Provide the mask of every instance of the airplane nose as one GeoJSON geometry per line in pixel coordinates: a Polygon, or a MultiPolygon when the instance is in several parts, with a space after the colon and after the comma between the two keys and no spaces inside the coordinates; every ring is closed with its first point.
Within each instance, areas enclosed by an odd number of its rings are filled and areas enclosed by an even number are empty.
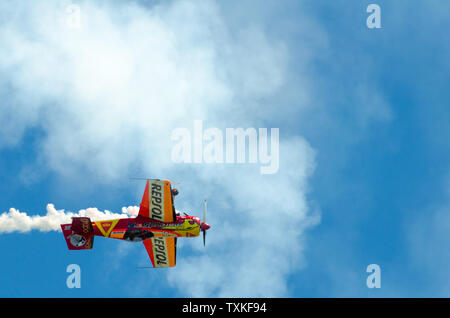
{"type": "Polygon", "coordinates": [[[206,230],[210,229],[210,225],[204,222],[201,224],[201,230],[206,230]]]}

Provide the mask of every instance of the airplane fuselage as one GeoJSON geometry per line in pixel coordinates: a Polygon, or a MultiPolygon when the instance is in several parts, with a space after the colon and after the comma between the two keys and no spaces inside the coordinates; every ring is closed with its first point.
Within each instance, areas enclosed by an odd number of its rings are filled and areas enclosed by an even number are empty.
{"type": "Polygon", "coordinates": [[[194,237],[199,236],[201,228],[201,223],[199,218],[194,216],[178,216],[174,222],[168,223],[159,222],[145,217],[139,216],[135,218],[127,218],[92,222],[93,234],[96,236],[106,237],[134,242],[139,242],[152,237],[194,237]]]}

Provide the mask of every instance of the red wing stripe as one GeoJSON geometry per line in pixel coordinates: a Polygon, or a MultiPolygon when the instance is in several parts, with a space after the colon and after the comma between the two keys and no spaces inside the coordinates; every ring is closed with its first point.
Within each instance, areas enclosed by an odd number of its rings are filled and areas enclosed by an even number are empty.
{"type": "Polygon", "coordinates": [[[143,217],[149,218],[149,180],[147,180],[146,185],[146,186],[142,200],[140,206],[139,215],[143,217]]]}
{"type": "Polygon", "coordinates": [[[153,251],[152,240],[150,239],[146,239],[148,240],[144,240],[143,243],[148,253],[150,259],[152,263],[153,267],[155,267],[153,251]]]}

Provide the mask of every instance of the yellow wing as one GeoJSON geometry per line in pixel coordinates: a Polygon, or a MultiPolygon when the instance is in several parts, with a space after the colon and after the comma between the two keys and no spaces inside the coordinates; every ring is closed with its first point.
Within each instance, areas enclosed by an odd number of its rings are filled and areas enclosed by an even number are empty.
{"type": "Polygon", "coordinates": [[[147,182],[143,197],[141,203],[139,213],[140,216],[152,219],[158,221],[166,223],[172,223],[176,219],[175,210],[173,204],[173,199],[172,195],[171,182],[167,180],[160,180],[156,179],[154,180],[147,180],[147,182]]]}
{"type": "Polygon", "coordinates": [[[153,238],[143,241],[145,247],[151,260],[153,267],[174,267],[176,264],[176,242],[177,238],[173,237],[153,237],[153,238]]]}

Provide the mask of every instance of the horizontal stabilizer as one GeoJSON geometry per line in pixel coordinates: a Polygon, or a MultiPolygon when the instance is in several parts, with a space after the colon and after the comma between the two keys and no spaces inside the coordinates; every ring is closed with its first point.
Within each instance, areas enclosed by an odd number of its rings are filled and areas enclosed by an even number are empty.
{"type": "Polygon", "coordinates": [[[75,250],[92,249],[94,240],[94,236],[93,229],[90,219],[86,217],[73,217],[72,220],[72,224],[62,224],[61,228],[69,250],[75,250]]]}

